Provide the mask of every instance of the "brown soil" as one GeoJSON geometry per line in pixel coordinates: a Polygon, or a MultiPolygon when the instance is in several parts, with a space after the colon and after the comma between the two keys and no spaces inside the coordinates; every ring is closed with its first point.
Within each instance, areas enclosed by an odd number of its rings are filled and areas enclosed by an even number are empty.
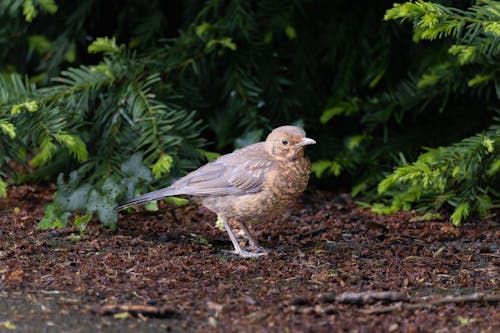
{"type": "Polygon", "coordinates": [[[159,212],[140,212],[121,215],[116,232],[92,222],[80,241],[69,235],[78,236],[71,228],[43,231],[35,229],[43,214],[43,207],[53,196],[54,187],[21,186],[9,188],[8,199],[0,201],[0,331],[13,325],[19,329],[34,330],[29,321],[40,311],[44,317],[37,325],[38,331],[66,331],[70,332],[101,331],[148,331],[304,332],[427,332],[431,331],[500,332],[500,318],[498,301],[453,302],[444,304],[431,303],[450,295],[458,296],[482,292],[491,296],[499,293],[500,233],[497,214],[456,229],[444,220],[414,221],[415,213],[400,213],[387,216],[378,216],[356,206],[347,195],[307,191],[287,216],[253,225],[252,229],[263,246],[274,249],[270,255],[250,260],[223,254],[220,249],[231,249],[231,244],[226,235],[215,227],[215,216],[203,208],[188,206],[174,208],[163,204],[159,212]],[[344,303],[331,299],[335,293],[395,291],[407,298],[403,303],[388,299],[344,303]],[[114,316],[96,315],[90,310],[116,304],[168,310],[157,318],[148,317],[147,311],[132,318],[123,308],[114,316]],[[21,306],[18,302],[34,304],[43,306],[21,306]]]}

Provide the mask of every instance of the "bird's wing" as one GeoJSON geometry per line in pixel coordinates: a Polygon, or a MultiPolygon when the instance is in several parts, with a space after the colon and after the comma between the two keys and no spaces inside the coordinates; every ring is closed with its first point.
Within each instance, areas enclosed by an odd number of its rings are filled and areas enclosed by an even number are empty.
{"type": "Polygon", "coordinates": [[[272,167],[272,161],[268,160],[254,159],[250,159],[238,164],[233,161],[217,160],[204,166],[197,170],[180,179],[170,187],[180,194],[195,195],[239,195],[257,192],[261,190],[266,172],[272,167]]]}
{"type": "Polygon", "coordinates": [[[116,207],[118,209],[148,202],[154,200],[158,200],[168,196],[183,195],[197,195],[201,196],[218,195],[240,195],[257,192],[261,190],[266,174],[273,166],[273,161],[267,157],[260,144],[255,144],[221,157],[218,159],[205,165],[174,182],[171,186],[155,191],[147,193],[136,198],[130,200],[116,207]]]}

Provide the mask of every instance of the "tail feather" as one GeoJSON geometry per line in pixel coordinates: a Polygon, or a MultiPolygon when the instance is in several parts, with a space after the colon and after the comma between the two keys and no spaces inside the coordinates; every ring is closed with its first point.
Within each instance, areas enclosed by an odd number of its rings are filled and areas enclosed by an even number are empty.
{"type": "Polygon", "coordinates": [[[153,191],[142,195],[125,202],[115,207],[115,210],[119,211],[125,208],[135,206],[146,203],[151,201],[163,199],[164,198],[170,196],[182,194],[177,190],[172,189],[168,188],[153,191]]]}

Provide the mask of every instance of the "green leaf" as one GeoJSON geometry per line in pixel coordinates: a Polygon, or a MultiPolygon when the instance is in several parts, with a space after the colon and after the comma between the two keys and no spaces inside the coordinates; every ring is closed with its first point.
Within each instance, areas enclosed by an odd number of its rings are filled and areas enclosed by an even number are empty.
{"type": "Polygon", "coordinates": [[[386,73],[386,68],[383,68],[377,73],[369,83],[368,86],[371,88],[373,88],[377,86],[377,85],[384,76],[386,73]]]}
{"type": "Polygon", "coordinates": [[[74,63],[76,59],[76,43],[72,42],[65,55],[65,60],[70,63],[74,63]]]}
{"type": "Polygon", "coordinates": [[[206,245],[210,243],[209,242],[206,238],[202,237],[197,237],[199,238],[196,238],[195,242],[202,245],[206,245]]]}
{"type": "Polygon", "coordinates": [[[342,170],[342,168],[341,164],[336,161],[332,161],[331,164],[330,168],[330,172],[335,176],[339,176],[342,170]]]}
{"type": "Polygon", "coordinates": [[[116,39],[115,37],[111,38],[105,37],[99,37],[89,45],[87,51],[91,54],[95,53],[99,53],[101,52],[107,54],[120,53],[124,49],[123,45],[118,46],[116,43],[116,39]]]}
{"type": "Polygon", "coordinates": [[[136,153],[121,165],[121,171],[126,175],[139,178],[148,181],[148,182],[152,180],[151,173],[150,169],[145,166],[142,161],[142,153],[136,153]]]}
{"type": "Polygon", "coordinates": [[[487,195],[478,195],[476,199],[476,208],[479,215],[484,217],[485,216],[489,215],[492,207],[493,207],[493,204],[491,198],[487,195]]]}
{"type": "Polygon", "coordinates": [[[429,73],[423,74],[419,81],[417,83],[417,88],[421,89],[434,86],[442,79],[442,75],[438,74],[439,73],[431,72],[433,73],[429,73]]]}
{"type": "Polygon", "coordinates": [[[159,210],[158,203],[156,200],[155,201],[151,201],[146,203],[144,206],[144,208],[148,211],[157,211],[159,210]]]}
{"type": "Polygon", "coordinates": [[[455,208],[455,209],[451,217],[451,222],[452,220],[453,225],[458,226],[460,225],[462,221],[468,217],[470,213],[470,207],[469,203],[465,202],[460,204],[455,208]]]}
{"type": "Polygon", "coordinates": [[[34,101],[29,101],[22,103],[13,105],[11,108],[11,115],[15,115],[25,109],[30,112],[35,112],[38,110],[38,106],[37,102],[33,100],[34,101]]]}
{"type": "Polygon", "coordinates": [[[7,190],[8,184],[0,178],[0,198],[5,198],[7,195],[7,190]]]}
{"type": "Polygon", "coordinates": [[[110,79],[114,79],[114,76],[111,70],[110,71],[110,67],[103,63],[93,66],[90,66],[90,71],[94,73],[103,73],[106,77],[110,79]]]}
{"type": "Polygon", "coordinates": [[[264,43],[266,44],[270,44],[273,40],[273,32],[269,31],[264,34],[264,43]]]}
{"type": "Polygon", "coordinates": [[[383,204],[378,203],[371,205],[371,211],[374,213],[382,215],[391,214],[399,210],[397,207],[393,206],[388,206],[383,204]]]}
{"type": "Polygon", "coordinates": [[[23,5],[23,14],[25,18],[26,22],[32,22],[33,19],[37,16],[38,12],[34,5],[32,0],[24,0],[23,5]]]}
{"type": "Polygon", "coordinates": [[[188,199],[176,197],[167,197],[162,200],[165,202],[170,203],[176,206],[177,207],[183,206],[189,203],[190,202],[188,199]]]}
{"type": "Polygon", "coordinates": [[[197,26],[196,26],[195,30],[198,37],[202,37],[212,26],[211,24],[207,22],[203,22],[203,23],[197,26]]]}
{"type": "MultiPolygon", "coordinates": [[[[139,194],[138,187],[139,182],[140,184],[140,179],[136,177],[126,177],[121,180],[120,184],[123,185],[126,189],[126,193],[125,197],[127,198],[131,198],[136,196],[139,194]]],[[[148,183],[150,182],[145,182],[148,183]]]]}
{"type": "Polygon", "coordinates": [[[319,161],[313,162],[311,166],[311,171],[315,174],[316,178],[320,179],[322,175],[331,165],[331,161],[325,160],[321,160],[319,161]]]}
{"type": "Polygon", "coordinates": [[[118,218],[117,213],[114,209],[116,203],[112,201],[108,196],[101,195],[97,190],[93,189],[90,191],[86,213],[90,215],[95,213],[103,225],[115,229],[118,218]]]}
{"type": "Polygon", "coordinates": [[[98,206],[97,215],[99,219],[103,225],[112,229],[116,229],[116,225],[118,221],[118,216],[116,211],[114,208],[117,204],[109,201],[105,201],[99,208],[98,206]]]}
{"type": "Polygon", "coordinates": [[[173,164],[173,160],[172,156],[162,153],[159,157],[155,164],[153,164],[152,168],[151,168],[154,180],[160,178],[163,174],[167,173],[167,175],[170,171],[173,164]]]}
{"type": "Polygon", "coordinates": [[[44,137],[40,145],[40,149],[39,153],[34,156],[30,161],[29,164],[36,167],[39,166],[46,164],[50,159],[57,148],[55,144],[53,143],[49,137],[44,137]]]}
{"type": "MultiPolygon", "coordinates": [[[[483,28],[485,32],[487,32],[491,33],[497,37],[500,37],[500,22],[496,21],[497,22],[487,22],[483,23],[483,28]]],[[[498,11],[497,13],[496,12],[497,16],[499,15],[498,11]]]]}
{"type": "Polygon", "coordinates": [[[68,220],[71,215],[72,214],[61,209],[60,205],[57,203],[53,203],[45,206],[45,216],[39,223],[37,227],[38,229],[43,230],[51,229],[60,228],[66,227],[68,224],[68,220]]]}
{"type": "Polygon", "coordinates": [[[10,320],[5,320],[7,321],[0,321],[0,328],[2,327],[8,330],[15,330],[17,329],[16,325],[11,322],[10,320]]]}
{"type": "Polygon", "coordinates": [[[216,227],[217,228],[221,231],[224,231],[225,229],[223,222],[223,218],[222,220],[219,216],[217,216],[216,225],[215,223],[216,227]]]}
{"type": "Polygon", "coordinates": [[[405,19],[410,18],[419,14],[426,13],[418,5],[414,3],[407,2],[403,4],[395,3],[393,4],[393,8],[387,10],[384,16],[384,20],[386,21],[394,19],[400,19],[404,20],[405,19]]]}
{"type": "Polygon", "coordinates": [[[491,176],[495,175],[500,169],[500,160],[498,157],[491,165],[488,171],[488,174],[491,176]]]}
{"type": "Polygon", "coordinates": [[[108,177],[102,186],[102,193],[106,196],[110,198],[111,200],[115,201],[119,195],[123,193],[125,189],[111,177],[108,177]]]}
{"type": "Polygon", "coordinates": [[[85,184],[75,189],[77,190],[72,191],[68,198],[67,197],[66,205],[62,204],[63,208],[64,208],[70,211],[84,211],[87,204],[88,199],[88,195],[91,188],[91,184],[85,184]]]}
{"type": "Polygon", "coordinates": [[[342,170],[342,168],[341,164],[336,161],[321,160],[313,163],[312,163],[311,167],[311,171],[314,173],[317,178],[321,178],[321,177],[324,173],[324,172],[328,170],[329,172],[336,176],[339,176],[342,170]]]}
{"type": "Polygon", "coordinates": [[[294,27],[290,25],[287,25],[285,29],[285,32],[288,38],[291,40],[295,39],[297,35],[296,31],[294,27]]]}
{"type": "Polygon", "coordinates": [[[215,152],[211,152],[203,149],[198,149],[198,152],[209,162],[210,162],[220,157],[222,155],[220,154],[215,152]]]}
{"type": "Polygon", "coordinates": [[[476,47],[472,46],[458,45],[454,45],[449,48],[448,52],[453,55],[457,56],[460,65],[464,65],[469,63],[473,61],[476,54],[476,47]]]}
{"type": "Polygon", "coordinates": [[[44,54],[49,50],[50,50],[52,44],[51,42],[46,36],[42,35],[33,35],[28,37],[28,44],[29,48],[36,51],[39,55],[43,55],[44,54]]]}
{"type": "Polygon", "coordinates": [[[495,151],[495,147],[494,146],[495,144],[495,140],[488,137],[484,137],[481,143],[486,149],[487,149],[488,153],[492,153],[495,151]]]}
{"type": "Polygon", "coordinates": [[[222,38],[209,40],[206,45],[206,49],[210,51],[216,48],[217,46],[221,46],[223,48],[227,48],[231,50],[231,51],[235,51],[237,50],[237,46],[232,40],[232,38],[228,37],[224,37],[222,38]]]}
{"type": "Polygon", "coordinates": [[[467,85],[470,87],[476,86],[477,85],[484,84],[493,79],[494,78],[492,74],[483,75],[479,74],[477,74],[471,79],[467,82],[467,85]]]}
{"type": "Polygon", "coordinates": [[[353,135],[346,140],[346,144],[347,148],[351,151],[355,149],[360,146],[360,145],[366,138],[366,136],[364,135],[353,135]]]}
{"type": "Polygon", "coordinates": [[[367,184],[366,182],[362,182],[352,187],[351,191],[351,195],[352,197],[356,197],[359,194],[363,192],[367,189],[367,184]]]}
{"type": "Polygon", "coordinates": [[[395,177],[391,174],[385,178],[378,184],[377,189],[378,194],[384,194],[395,182],[395,177]]]}
{"type": "Polygon", "coordinates": [[[357,96],[348,100],[348,101],[341,102],[333,107],[324,110],[320,118],[321,123],[325,124],[332,118],[339,115],[350,116],[358,112],[359,110],[359,104],[360,100],[357,96]]]}
{"type": "Polygon", "coordinates": [[[91,215],[97,212],[99,204],[102,202],[102,198],[99,192],[95,189],[91,189],[88,195],[88,202],[86,207],[86,211],[87,215],[91,215]]]}
{"type": "Polygon", "coordinates": [[[329,108],[323,111],[323,112],[320,118],[320,122],[323,124],[327,123],[329,120],[335,116],[340,115],[344,113],[344,108],[340,106],[334,106],[336,107],[329,108]]]}
{"type": "Polygon", "coordinates": [[[78,161],[82,162],[88,159],[88,152],[85,143],[77,136],[65,132],[53,133],[54,138],[60,143],[66,146],[66,147],[70,152],[78,161]]]}
{"type": "Polygon", "coordinates": [[[53,14],[58,11],[58,7],[54,0],[36,0],[40,7],[46,12],[53,14]]]}
{"type": "Polygon", "coordinates": [[[478,320],[475,318],[471,318],[460,316],[457,317],[457,318],[461,325],[467,325],[475,322],[478,320]]]}
{"type": "Polygon", "coordinates": [[[16,136],[16,130],[14,125],[8,121],[0,120],[0,129],[1,131],[12,139],[14,139],[16,136]]]}
{"type": "Polygon", "coordinates": [[[442,214],[438,213],[428,212],[423,215],[413,217],[408,221],[411,222],[420,222],[434,220],[439,220],[443,218],[442,214]]]}
{"type": "Polygon", "coordinates": [[[75,217],[74,225],[76,226],[80,233],[82,233],[85,231],[86,227],[91,219],[92,217],[92,215],[87,214],[85,215],[75,217]]]}
{"type": "Polygon", "coordinates": [[[81,241],[82,239],[82,235],[78,235],[74,233],[72,233],[66,237],[64,238],[66,239],[73,243],[77,243],[81,241]]]}
{"type": "Polygon", "coordinates": [[[113,316],[114,319],[127,319],[132,317],[132,315],[128,312],[122,312],[118,313],[115,313],[113,316]]]}
{"type": "Polygon", "coordinates": [[[232,40],[232,38],[221,38],[223,39],[219,39],[218,42],[220,45],[233,51],[236,51],[237,47],[237,46],[232,40]]]}

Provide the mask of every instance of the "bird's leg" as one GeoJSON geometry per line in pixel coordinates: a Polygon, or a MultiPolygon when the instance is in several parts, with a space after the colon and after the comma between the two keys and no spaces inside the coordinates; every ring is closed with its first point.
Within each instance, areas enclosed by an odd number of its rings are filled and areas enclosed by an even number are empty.
{"type": "Polygon", "coordinates": [[[242,221],[237,221],[241,227],[249,242],[251,247],[260,253],[267,253],[271,252],[270,250],[263,247],[258,244],[258,243],[253,237],[249,229],[246,224],[242,221]]]}
{"type": "Polygon", "coordinates": [[[227,232],[232,242],[234,247],[234,251],[228,251],[230,252],[241,256],[245,258],[258,257],[263,255],[267,253],[255,252],[250,252],[243,249],[240,245],[229,224],[225,218],[221,218],[223,225],[227,232]]]}

